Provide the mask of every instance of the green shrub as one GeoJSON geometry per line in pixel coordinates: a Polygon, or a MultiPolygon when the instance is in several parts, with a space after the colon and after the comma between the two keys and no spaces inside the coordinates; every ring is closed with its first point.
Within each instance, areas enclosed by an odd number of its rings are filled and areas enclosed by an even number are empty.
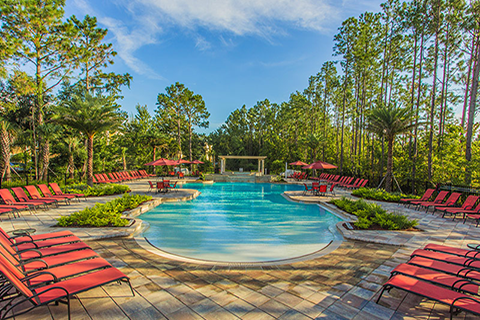
{"type": "Polygon", "coordinates": [[[121,217],[124,211],[138,207],[143,202],[151,200],[152,196],[138,195],[131,195],[126,193],[120,198],[118,198],[103,204],[98,203],[94,206],[72,214],[68,216],[61,217],[57,219],[57,226],[66,227],[121,227],[126,226],[129,222],[128,220],[121,217]]]}
{"type": "Polygon", "coordinates": [[[66,193],[82,193],[86,196],[98,196],[109,195],[120,194],[131,191],[129,187],[125,185],[113,184],[97,185],[93,187],[90,187],[86,184],[78,184],[76,185],[70,185],[65,188],[66,193]]]}
{"type": "Polygon", "coordinates": [[[352,195],[362,198],[367,199],[392,202],[397,202],[403,198],[419,198],[418,196],[412,195],[408,195],[401,193],[389,193],[382,189],[368,188],[359,188],[359,189],[352,191],[352,195]]]}
{"type": "Polygon", "coordinates": [[[330,202],[348,213],[356,215],[359,219],[353,224],[360,229],[368,229],[374,227],[376,227],[387,230],[403,230],[412,228],[418,224],[418,220],[410,220],[407,216],[386,212],[381,206],[361,200],[356,201],[343,197],[340,199],[334,199],[330,202]]]}

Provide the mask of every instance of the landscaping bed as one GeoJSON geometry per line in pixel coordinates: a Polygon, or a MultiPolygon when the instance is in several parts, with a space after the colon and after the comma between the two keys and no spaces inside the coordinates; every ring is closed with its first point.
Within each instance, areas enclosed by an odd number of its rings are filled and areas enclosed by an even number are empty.
{"type": "Polygon", "coordinates": [[[131,191],[129,186],[117,184],[112,184],[96,185],[93,187],[91,187],[86,184],[77,184],[75,185],[70,185],[65,188],[66,193],[78,193],[85,194],[86,197],[93,196],[100,196],[120,194],[126,193],[131,191]]]}
{"type": "Polygon", "coordinates": [[[351,192],[352,196],[354,196],[365,199],[382,201],[389,202],[395,202],[393,203],[399,202],[400,199],[405,198],[414,199],[420,197],[413,195],[409,195],[401,193],[389,193],[382,189],[368,188],[360,188],[351,192]]]}
{"type": "Polygon", "coordinates": [[[56,226],[63,227],[125,227],[131,225],[131,219],[121,217],[124,211],[133,209],[139,206],[143,203],[152,199],[152,196],[138,195],[131,195],[126,193],[120,198],[118,198],[103,204],[98,203],[94,206],[72,214],[68,216],[61,217],[57,219],[58,222],[56,226]]]}
{"type": "MultiPolygon", "coordinates": [[[[363,200],[356,201],[343,197],[340,199],[332,199],[330,202],[342,210],[350,214],[353,214],[358,217],[357,221],[349,224],[353,226],[354,230],[402,230],[409,231],[418,230],[414,228],[418,223],[418,220],[410,219],[402,214],[389,213],[380,206],[372,203],[368,203],[363,200]]],[[[346,226],[347,229],[352,229],[346,226]]]]}

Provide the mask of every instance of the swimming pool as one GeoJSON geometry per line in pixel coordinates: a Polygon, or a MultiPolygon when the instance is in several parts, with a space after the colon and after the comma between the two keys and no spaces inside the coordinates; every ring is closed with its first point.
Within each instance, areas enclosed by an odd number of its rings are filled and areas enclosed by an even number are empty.
{"type": "Polygon", "coordinates": [[[231,262],[256,262],[282,260],[310,254],[324,248],[333,241],[341,239],[334,225],[341,219],[316,204],[302,204],[289,201],[282,196],[283,192],[289,190],[302,190],[301,186],[291,185],[248,183],[215,183],[211,185],[205,184],[188,184],[184,188],[197,189],[202,193],[196,199],[185,202],[164,203],[139,217],[151,226],[142,234],[153,246],[169,253],[180,256],[203,260],[231,262]]]}

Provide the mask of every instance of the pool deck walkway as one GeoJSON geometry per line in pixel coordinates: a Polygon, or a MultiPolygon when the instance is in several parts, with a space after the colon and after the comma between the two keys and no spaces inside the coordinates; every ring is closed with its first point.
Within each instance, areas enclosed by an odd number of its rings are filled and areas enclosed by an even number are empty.
{"type": "MultiPolygon", "coordinates": [[[[191,264],[162,258],[140,247],[134,239],[125,237],[105,238],[113,229],[72,229],[103,257],[130,277],[135,291],[135,297],[131,296],[128,286],[115,284],[109,285],[80,294],[72,302],[72,319],[353,319],[357,320],[364,319],[449,319],[448,307],[394,289],[389,293],[385,293],[380,304],[374,303],[382,284],[388,279],[390,272],[397,264],[407,261],[411,252],[427,243],[436,243],[462,247],[479,239],[480,229],[471,223],[453,222],[435,215],[404,208],[395,204],[378,202],[387,210],[408,215],[419,220],[419,232],[352,231],[344,230],[346,238],[339,248],[324,256],[314,259],[285,265],[256,268],[236,268],[191,264]]],[[[6,230],[30,227],[37,228],[38,233],[58,231],[52,227],[56,218],[94,204],[107,201],[115,196],[93,198],[56,209],[29,214],[23,211],[16,220],[3,215],[0,225],[6,230]]],[[[14,319],[66,319],[66,305],[52,305],[35,309],[14,319]]],[[[294,201],[315,202],[328,202],[328,197],[304,196],[301,191],[288,194],[294,201]]],[[[154,197],[166,197],[170,200],[194,196],[195,190],[182,189],[178,192],[154,197]]],[[[147,193],[148,188],[146,180],[127,183],[135,193],[147,193]]],[[[461,313],[453,319],[476,319],[474,315],[461,313]]],[[[339,191],[336,196],[350,196],[349,192],[339,191]]]]}

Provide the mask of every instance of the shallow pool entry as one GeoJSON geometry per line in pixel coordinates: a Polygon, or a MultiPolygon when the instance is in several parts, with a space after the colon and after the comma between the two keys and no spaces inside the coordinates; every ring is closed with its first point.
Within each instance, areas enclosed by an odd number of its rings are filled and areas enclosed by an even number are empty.
{"type": "Polygon", "coordinates": [[[150,225],[143,235],[149,243],[162,250],[175,255],[202,260],[230,262],[262,262],[288,259],[310,254],[323,249],[333,241],[341,239],[334,226],[341,219],[315,204],[302,204],[289,201],[282,196],[283,192],[289,190],[302,190],[301,186],[293,185],[243,183],[214,183],[213,185],[187,184],[186,188],[199,190],[202,194],[194,200],[185,202],[165,203],[139,217],[150,225]]]}

